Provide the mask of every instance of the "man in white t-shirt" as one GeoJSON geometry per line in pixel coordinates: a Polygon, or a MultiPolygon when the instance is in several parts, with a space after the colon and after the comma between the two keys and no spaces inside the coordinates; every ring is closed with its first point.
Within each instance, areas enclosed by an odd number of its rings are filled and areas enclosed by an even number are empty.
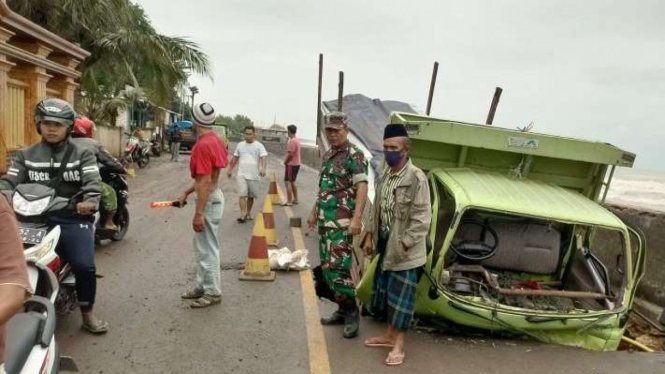
{"type": "Polygon", "coordinates": [[[260,179],[266,175],[267,157],[268,154],[263,144],[255,140],[256,135],[254,126],[246,126],[243,132],[245,140],[237,145],[229,166],[228,173],[228,177],[232,178],[234,168],[238,164],[238,171],[237,176],[239,200],[240,212],[240,216],[237,220],[240,224],[252,219],[250,214],[253,206],[254,200],[259,197],[260,179]]]}

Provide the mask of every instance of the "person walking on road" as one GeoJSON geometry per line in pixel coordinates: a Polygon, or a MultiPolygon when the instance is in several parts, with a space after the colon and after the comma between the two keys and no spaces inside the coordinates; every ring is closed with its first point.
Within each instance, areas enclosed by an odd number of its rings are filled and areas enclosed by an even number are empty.
{"type": "Polygon", "coordinates": [[[21,307],[26,298],[31,292],[28,277],[25,257],[23,251],[23,244],[20,239],[18,224],[13,212],[6,199],[0,195],[0,373],[4,373],[5,351],[5,325],[21,307]]]}
{"type": "Polygon", "coordinates": [[[241,142],[237,145],[230,163],[227,177],[232,178],[233,174],[233,169],[238,165],[237,179],[239,199],[240,216],[237,220],[240,224],[252,219],[251,212],[255,199],[259,198],[260,190],[260,179],[266,175],[267,158],[268,154],[264,146],[256,140],[255,126],[245,126],[243,133],[245,140],[241,142]]]}
{"type": "Polygon", "coordinates": [[[182,299],[193,300],[191,308],[203,308],[220,303],[222,298],[221,283],[220,254],[220,245],[218,235],[218,229],[222,219],[225,202],[223,193],[220,187],[220,171],[228,165],[228,159],[226,149],[212,128],[216,117],[214,108],[208,103],[203,103],[195,106],[192,111],[193,120],[198,137],[191,154],[190,165],[191,178],[195,180],[190,187],[183,191],[178,200],[184,204],[191,193],[196,192],[196,206],[192,226],[195,232],[193,243],[196,255],[196,286],[182,295],[182,299]]]}
{"type": "Polygon", "coordinates": [[[296,137],[297,127],[292,124],[287,127],[288,134],[287,151],[286,158],[284,162],[285,168],[285,177],[284,177],[287,193],[287,202],[282,205],[290,206],[298,203],[298,194],[296,184],[296,180],[300,169],[301,161],[300,139],[296,137]]]}
{"type": "Polygon", "coordinates": [[[331,148],[323,157],[320,175],[317,201],[308,218],[308,224],[310,228],[317,226],[319,235],[319,251],[323,276],[327,284],[333,292],[338,308],[330,317],[320,319],[323,325],[344,325],[344,338],[352,338],[357,336],[359,328],[359,313],[355,298],[355,286],[351,276],[353,256],[352,236],[360,234],[362,213],[367,199],[368,185],[368,164],[362,151],[347,139],[349,132],[346,121],[346,115],[340,112],[333,112],[326,115],[324,128],[326,137],[331,148]]]}
{"type": "Polygon", "coordinates": [[[170,135],[170,141],[171,159],[170,161],[174,162],[178,162],[179,160],[179,152],[181,140],[182,140],[182,136],[180,130],[176,127],[174,127],[174,128],[170,135]]]}
{"type": "Polygon", "coordinates": [[[367,256],[377,253],[379,258],[374,280],[371,309],[376,318],[388,324],[387,329],[383,335],[365,340],[365,345],[369,347],[392,347],[385,361],[390,366],[400,365],[404,359],[404,336],[410,326],[414,311],[416,288],[422,267],[426,262],[426,238],[431,220],[431,210],[429,188],[427,178],[424,172],[412,164],[409,157],[410,143],[405,126],[401,124],[390,124],[385,129],[383,146],[386,165],[382,172],[377,185],[375,199],[372,209],[371,219],[363,246],[364,251],[367,256]]]}

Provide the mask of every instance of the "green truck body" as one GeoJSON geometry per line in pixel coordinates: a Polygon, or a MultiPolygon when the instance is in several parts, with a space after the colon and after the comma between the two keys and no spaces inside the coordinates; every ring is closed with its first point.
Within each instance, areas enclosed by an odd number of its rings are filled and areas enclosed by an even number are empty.
{"type": "MultiPolygon", "coordinates": [[[[429,174],[433,216],[428,239],[428,260],[418,286],[416,314],[441,319],[468,327],[527,334],[543,341],[600,350],[615,350],[619,345],[639,281],[644,272],[646,243],[642,234],[627,225],[602,205],[616,167],[632,167],[636,155],[608,144],[445,120],[404,113],[392,113],[390,123],[404,123],[410,133],[412,162],[429,174]]],[[[362,276],[358,286],[358,298],[366,305],[370,305],[374,271],[378,258],[361,260],[362,276]]]]}

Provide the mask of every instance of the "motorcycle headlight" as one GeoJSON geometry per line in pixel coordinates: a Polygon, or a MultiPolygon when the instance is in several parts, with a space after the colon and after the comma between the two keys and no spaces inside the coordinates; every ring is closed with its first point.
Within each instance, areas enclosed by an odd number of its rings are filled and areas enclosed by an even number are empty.
{"type": "Polygon", "coordinates": [[[35,247],[31,248],[33,250],[26,254],[26,260],[28,261],[37,262],[43,257],[49,253],[53,248],[54,243],[54,239],[52,239],[47,242],[44,242],[35,247]]]}
{"type": "Polygon", "coordinates": [[[47,208],[49,203],[50,203],[51,197],[47,197],[37,200],[33,201],[29,201],[23,197],[20,193],[16,193],[13,197],[12,202],[14,211],[19,214],[23,216],[33,216],[40,215],[47,208]]]}

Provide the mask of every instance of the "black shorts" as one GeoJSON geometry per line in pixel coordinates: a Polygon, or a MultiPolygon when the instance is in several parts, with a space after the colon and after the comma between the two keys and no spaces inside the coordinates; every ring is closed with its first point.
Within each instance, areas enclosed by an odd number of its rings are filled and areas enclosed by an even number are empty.
{"type": "Polygon", "coordinates": [[[285,175],[284,180],[288,182],[295,182],[299,173],[300,165],[296,165],[294,166],[290,165],[286,165],[285,168],[285,175]]]}

